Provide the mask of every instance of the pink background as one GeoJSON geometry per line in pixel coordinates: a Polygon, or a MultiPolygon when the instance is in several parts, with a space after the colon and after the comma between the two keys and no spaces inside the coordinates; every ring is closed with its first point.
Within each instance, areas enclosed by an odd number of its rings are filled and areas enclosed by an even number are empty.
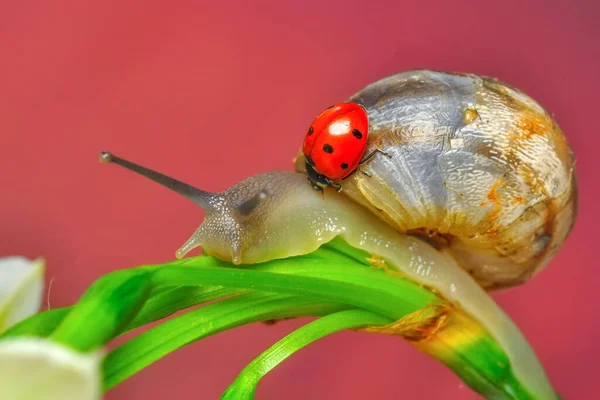
{"type": "MultiPolygon", "coordinates": [[[[591,399],[599,387],[596,367],[600,356],[598,305],[598,234],[598,121],[600,5],[593,1],[340,1],[95,1],[1,1],[0,7],[0,255],[45,256],[53,284],[49,299],[52,308],[72,304],[95,278],[119,268],[169,260],[202,220],[202,214],[194,205],[167,190],[124,171],[97,163],[98,151],[106,149],[209,190],[221,190],[251,174],[274,169],[288,169],[311,119],[327,105],[342,100],[371,81],[398,71],[421,67],[495,76],[524,90],[555,114],[576,153],[580,187],[580,218],[570,239],[548,269],[527,285],[498,295],[498,301],[523,330],[540,357],[553,383],[566,399],[591,399]]],[[[270,374],[259,387],[256,399],[433,399],[478,399],[446,368],[395,338],[346,332],[327,338],[298,353],[270,374]]],[[[268,327],[258,324],[231,331],[189,346],[162,360],[107,394],[107,399],[216,399],[250,359],[306,320],[295,320],[268,327]]]]}

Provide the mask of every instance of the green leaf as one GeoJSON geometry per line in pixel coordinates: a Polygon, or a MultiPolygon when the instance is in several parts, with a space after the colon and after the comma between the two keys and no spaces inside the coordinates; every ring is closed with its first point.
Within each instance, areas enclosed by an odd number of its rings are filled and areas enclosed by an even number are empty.
{"type": "Polygon", "coordinates": [[[49,336],[60,323],[66,317],[73,307],[63,307],[42,312],[20,322],[1,334],[0,335],[0,339],[18,336],[22,336],[45,337],[49,336]]]}
{"type": "Polygon", "coordinates": [[[181,287],[161,287],[161,289],[168,289],[154,292],[131,323],[119,333],[123,333],[136,328],[169,316],[179,311],[194,306],[225,297],[235,295],[244,292],[237,289],[214,286],[185,286],[181,287]]]}
{"type": "Polygon", "coordinates": [[[300,315],[315,315],[299,309],[303,302],[314,302],[321,307],[325,304],[337,303],[336,307],[363,307],[388,316],[387,321],[392,321],[431,303],[440,301],[434,294],[412,282],[374,268],[365,268],[366,258],[358,251],[351,257],[334,249],[327,249],[317,254],[272,261],[261,265],[234,268],[215,259],[208,263],[206,259],[194,258],[172,265],[144,267],[151,273],[154,287],[185,285],[221,285],[240,289],[264,291],[268,293],[252,293],[203,307],[166,322],[130,341],[109,355],[105,364],[106,388],[111,387],[168,353],[190,342],[225,329],[260,320],[300,315]],[[276,304],[267,304],[265,311],[249,300],[256,298],[260,303],[270,296],[278,299],[276,304]],[[282,296],[288,299],[289,304],[281,300],[282,296]],[[207,326],[199,325],[203,320],[207,326]],[[223,318],[220,313],[227,314],[223,318]]]}
{"type": "Polygon", "coordinates": [[[107,355],[104,364],[105,388],[109,389],[157,360],[181,347],[198,340],[225,330],[249,323],[283,317],[290,317],[312,315],[323,315],[345,309],[348,306],[324,302],[320,300],[265,293],[250,293],[220,301],[192,311],[167,321],[143,333],[117,348],[107,355]]]}
{"type": "Polygon", "coordinates": [[[54,331],[51,336],[54,341],[62,343],[84,353],[104,345],[114,338],[138,312],[151,293],[151,280],[148,273],[142,269],[130,269],[110,274],[96,281],[86,292],[75,308],[66,316],[54,331]]]}
{"type": "Polygon", "coordinates": [[[413,312],[433,302],[441,301],[436,295],[424,288],[408,280],[387,274],[383,271],[370,268],[350,270],[344,265],[335,264],[331,261],[325,265],[323,260],[313,257],[302,256],[293,258],[269,261],[269,269],[275,270],[293,267],[296,275],[263,271],[254,269],[227,268],[226,264],[222,266],[195,268],[185,267],[159,267],[152,270],[153,282],[157,285],[186,285],[196,284],[221,285],[235,288],[288,294],[322,299],[351,305],[397,319],[408,313],[413,312]]]}
{"type": "MultiPolygon", "coordinates": [[[[0,338],[22,335],[50,336],[83,352],[102,345],[124,332],[197,304],[234,295],[234,297],[211,304],[165,322],[133,339],[109,354],[105,364],[106,388],[113,386],[169,353],[196,340],[246,323],[289,316],[324,315],[351,309],[379,316],[387,321],[396,321],[410,314],[417,330],[433,325],[423,324],[421,310],[428,306],[445,307],[449,310],[460,311],[460,304],[449,307],[447,302],[426,288],[397,274],[370,266],[370,254],[351,247],[341,240],[335,239],[311,254],[238,267],[207,256],[194,257],[154,266],[145,266],[108,274],[94,283],[75,307],[53,310],[39,314],[12,328],[0,338]]],[[[474,320],[469,324],[456,321],[451,330],[446,326],[426,339],[412,343],[450,367],[471,387],[490,398],[507,399],[534,398],[529,394],[531,387],[550,388],[539,399],[551,398],[552,387],[545,381],[532,382],[522,376],[516,376],[505,352],[485,329],[474,320]]],[[[303,343],[298,338],[297,346],[288,348],[288,356],[303,343]]],[[[248,385],[247,378],[241,378],[244,385],[248,385]]]]}
{"type": "MultiPolygon", "coordinates": [[[[136,317],[121,330],[120,334],[166,317],[184,309],[223,297],[233,295],[241,292],[240,290],[213,286],[207,287],[165,287],[153,292],[136,317]]],[[[42,312],[23,321],[2,334],[0,338],[19,336],[28,336],[45,337],[50,336],[55,329],[74,307],[65,307],[42,312]]]]}
{"type": "Polygon", "coordinates": [[[238,376],[231,386],[226,391],[220,399],[227,400],[253,400],[258,383],[265,375],[290,356],[302,348],[323,337],[342,330],[368,326],[377,326],[390,324],[394,320],[363,310],[346,310],[322,317],[296,330],[278,342],[247,365],[238,376]]]}

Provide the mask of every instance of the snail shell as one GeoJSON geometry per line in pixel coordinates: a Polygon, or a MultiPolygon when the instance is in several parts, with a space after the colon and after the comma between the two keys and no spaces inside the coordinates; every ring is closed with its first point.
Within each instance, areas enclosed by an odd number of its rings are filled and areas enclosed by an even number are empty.
{"type": "MultiPolygon", "coordinates": [[[[577,190],[573,157],[564,134],[548,112],[524,93],[494,79],[468,74],[457,74],[420,70],[399,73],[372,83],[347,100],[363,105],[369,117],[369,142],[366,153],[378,147],[392,157],[376,157],[364,167],[372,176],[357,173],[341,182],[344,194],[366,207],[400,232],[419,235],[447,251],[486,289],[510,287],[524,282],[545,266],[563,243],[573,226],[577,209],[577,190]]],[[[304,171],[303,155],[296,158],[296,170],[304,171]]]]}

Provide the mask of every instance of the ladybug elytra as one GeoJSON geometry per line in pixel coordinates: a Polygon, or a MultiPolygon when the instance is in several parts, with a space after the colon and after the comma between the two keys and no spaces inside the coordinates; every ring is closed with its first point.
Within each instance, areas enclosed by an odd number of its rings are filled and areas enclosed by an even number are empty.
{"type": "Polygon", "coordinates": [[[322,192],[325,187],[332,186],[341,192],[341,185],[333,181],[346,179],[354,173],[359,166],[369,161],[378,152],[383,152],[377,149],[362,159],[367,146],[368,132],[368,117],[366,111],[361,105],[354,103],[343,103],[331,106],[316,117],[308,130],[303,143],[303,153],[306,159],[306,169],[309,181],[313,188],[322,192]]]}

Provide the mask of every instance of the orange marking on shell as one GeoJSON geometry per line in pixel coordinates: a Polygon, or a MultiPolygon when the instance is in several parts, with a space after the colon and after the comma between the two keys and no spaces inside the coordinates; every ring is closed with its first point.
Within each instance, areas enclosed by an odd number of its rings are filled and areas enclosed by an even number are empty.
{"type": "Polygon", "coordinates": [[[512,200],[514,204],[524,204],[526,203],[526,199],[524,197],[520,196],[517,196],[512,199],[512,200]]]}
{"type": "Polygon", "coordinates": [[[534,136],[547,134],[552,131],[552,126],[551,122],[537,115],[529,113],[525,113],[522,117],[516,124],[515,129],[507,135],[507,139],[514,141],[529,140],[534,136]]]}
{"type": "Polygon", "coordinates": [[[492,187],[488,192],[487,195],[488,200],[494,205],[494,207],[487,217],[489,221],[493,226],[486,231],[487,235],[493,236],[497,235],[500,229],[498,222],[499,216],[502,209],[501,196],[498,190],[504,183],[504,179],[499,179],[492,187]]]}
{"type": "Polygon", "coordinates": [[[479,114],[475,108],[469,107],[470,108],[466,108],[463,112],[463,120],[467,125],[471,123],[475,120],[480,117],[479,114]]]}

